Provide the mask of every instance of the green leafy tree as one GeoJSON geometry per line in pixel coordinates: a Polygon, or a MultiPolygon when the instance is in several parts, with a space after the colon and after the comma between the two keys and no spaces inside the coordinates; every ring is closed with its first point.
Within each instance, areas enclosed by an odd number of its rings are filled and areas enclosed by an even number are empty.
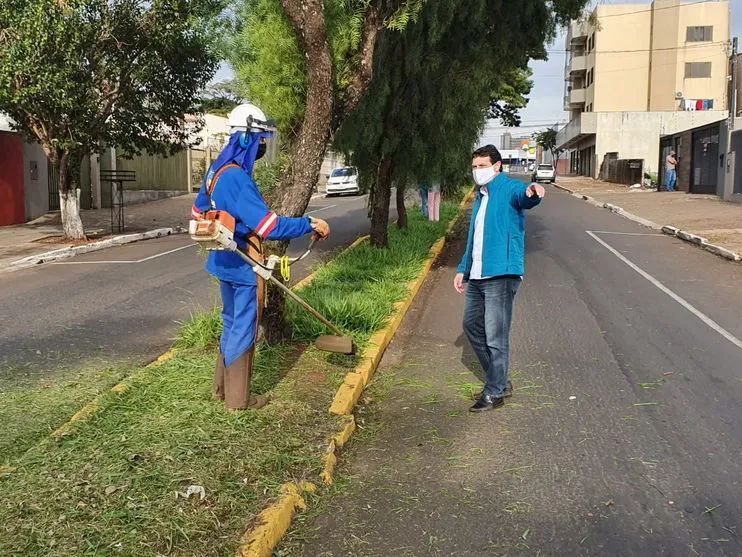
{"type": "Polygon", "coordinates": [[[85,238],[79,214],[79,181],[82,160],[86,155],[100,151],[104,145],[114,146],[129,154],[141,152],[168,154],[184,146],[191,132],[184,124],[184,114],[195,111],[198,105],[198,95],[215,71],[216,61],[210,49],[203,20],[222,8],[216,1],[208,0],[7,0],[0,3],[0,110],[13,118],[17,130],[31,141],[38,141],[58,174],[64,236],[76,239],[85,238]]]}
{"type": "Polygon", "coordinates": [[[339,133],[335,143],[344,150],[353,152],[354,164],[360,167],[371,184],[372,243],[379,248],[387,245],[388,210],[392,185],[397,185],[397,209],[404,214],[401,190],[409,183],[440,183],[445,187],[454,187],[470,179],[470,154],[488,115],[500,118],[507,123],[516,120],[517,108],[525,106],[530,88],[528,60],[545,58],[544,44],[553,39],[557,25],[578,14],[585,0],[555,3],[539,0],[522,1],[516,11],[509,5],[478,0],[440,0],[425,4],[417,22],[411,23],[401,34],[383,33],[375,60],[374,79],[361,104],[339,133]]]}
{"type": "MultiPolygon", "coordinates": [[[[246,95],[266,112],[269,117],[278,120],[280,136],[287,156],[278,187],[273,190],[271,205],[279,213],[296,217],[304,213],[319,177],[322,162],[329,142],[336,131],[355,109],[372,80],[377,39],[381,29],[399,31],[416,19],[424,0],[243,0],[226,21],[219,22],[221,26],[235,30],[225,49],[246,95]]],[[[283,296],[276,292],[269,292],[270,303],[264,315],[266,336],[270,342],[282,340],[287,333],[283,309],[283,296]]],[[[278,254],[286,249],[285,243],[272,247],[278,254]]]]}
{"type": "Polygon", "coordinates": [[[236,80],[225,80],[211,85],[206,88],[205,93],[200,100],[200,111],[225,117],[239,104],[241,96],[236,80]]]}
{"type": "Polygon", "coordinates": [[[535,133],[533,137],[538,145],[544,149],[550,151],[555,165],[561,150],[556,149],[557,137],[557,130],[553,128],[550,128],[545,130],[535,133]]]}

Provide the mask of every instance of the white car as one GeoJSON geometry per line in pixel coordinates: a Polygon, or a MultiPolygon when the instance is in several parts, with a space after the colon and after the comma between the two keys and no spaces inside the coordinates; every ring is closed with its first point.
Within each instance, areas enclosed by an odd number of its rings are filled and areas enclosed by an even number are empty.
{"type": "Polygon", "coordinates": [[[556,178],[555,170],[552,164],[539,164],[532,175],[532,181],[537,183],[540,182],[555,182],[556,178]]]}
{"type": "Polygon", "coordinates": [[[358,195],[361,191],[359,181],[358,169],[355,167],[340,167],[332,170],[327,183],[325,193],[327,198],[335,195],[350,194],[358,195]]]}

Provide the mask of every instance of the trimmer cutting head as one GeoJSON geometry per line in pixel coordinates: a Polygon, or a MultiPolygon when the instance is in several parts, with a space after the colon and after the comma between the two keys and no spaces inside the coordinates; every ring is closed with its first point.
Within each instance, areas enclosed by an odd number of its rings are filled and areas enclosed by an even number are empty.
{"type": "Polygon", "coordinates": [[[321,335],[315,340],[314,345],[317,349],[327,352],[337,353],[351,355],[355,354],[356,348],[352,338],[345,336],[321,335]]]}

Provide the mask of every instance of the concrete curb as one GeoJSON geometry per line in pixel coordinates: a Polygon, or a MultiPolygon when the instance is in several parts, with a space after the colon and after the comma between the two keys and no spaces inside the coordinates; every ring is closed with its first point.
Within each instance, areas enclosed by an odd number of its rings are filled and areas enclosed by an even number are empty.
{"type": "MultiPolygon", "coordinates": [[[[102,409],[102,398],[105,394],[101,394],[74,414],[67,422],[54,431],[51,435],[58,440],[62,438],[71,436],[76,433],[75,422],[86,420],[102,409]]],[[[131,383],[142,376],[148,368],[158,365],[170,359],[179,349],[174,348],[158,357],[152,362],[111,388],[110,391],[120,393],[124,392],[130,387],[131,383]]],[[[317,272],[316,270],[290,288],[296,290],[310,284],[316,276],[317,272]]],[[[370,236],[364,236],[359,238],[339,253],[341,254],[365,241],[370,236]]],[[[145,234],[151,234],[157,231],[153,231],[145,234]]]]}
{"type": "MultiPolygon", "coordinates": [[[[70,420],[51,433],[51,436],[57,440],[74,435],[76,432],[75,423],[81,421],[85,421],[102,409],[102,400],[106,393],[102,393],[95,398],[92,402],[86,405],[70,418],[70,420]]],[[[112,387],[110,391],[118,393],[123,393],[131,387],[132,383],[142,377],[148,369],[159,365],[173,357],[173,356],[179,349],[173,349],[163,354],[146,366],[112,387]]]]}
{"type": "Polygon", "coordinates": [[[277,502],[263,510],[258,516],[256,520],[257,527],[249,531],[245,532],[236,551],[236,555],[243,557],[270,557],[276,544],[282,537],[290,525],[298,509],[306,510],[307,505],[302,493],[316,491],[316,486],[310,482],[300,482],[299,484],[289,483],[283,485],[280,490],[281,496],[277,502]]]}
{"type": "MultiPolygon", "coordinates": [[[[364,389],[368,384],[376,370],[387,347],[391,341],[425,280],[432,266],[444,248],[446,240],[463,213],[463,209],[473,196],[475,190],[473,189],[464,197],[459,206],[459,212],[448,225],[445,236],[436,241],[430,249],[428,258],[417,279],[408,283],[408,295],[405,300],[395,303],[395,310],[386,326],[381,330],[375,333],[369,340],[369,347],[364,352],[354,371],[347,374],[342,384],[336,393],[329,411],[334,414],[351,418],[353,409],[357,403],[364,389]]],[[[349,430],[347,425],[329,444],[325,468],[322,474],[323,481],[328,485],[332,484],[334,470],[337,460],[336,450],[344,444],[354,428],[349,431],[340,444],[336,441],[339,435],[343,436],[349,430]]]]}
{"type": "Polygon", "coordinates": [[[79,246],[73,246],[50,251],[34,255],[11,262],[6,269],[6,272],[18,270],[40,264],[69,258],[79,255],[104,249],[118,245],[122,245],[139,241],[163,237],[175,234],[185,233],[185,229],[175,228],[160,228],[142,233],[130,234],[115,237],[79,246]]]}
{"type": "Polygon", "coordinates": [[[718,256],[722,257],[728,260],[738,262],[742,261],[742,255],[717,245],[709,243],[708,239],[669,225],[661,225],[628,212],[621,207],[612,204],[607,202],[602,202],[586,195],[581,194],[563,186],[553,185],[557,188],[585,201],[594,206],[606,209],[623,217],[649,228],[656,230],[660,230],[664,233],[695,245],[718,256]]]}
{"type": "MultiPolygon", "coordinates": [[[[386,327],[372,336],[369,342],[370,346],[363,354],[354,371],[347,374],[342,385],[338,390],[331,405],[330,412],[342,416],[344,424],[341,430],[332,437],[328,444],[324,468],[320,475],[326,485],[332,485],[338,458],[337,451],[345,445],[356,428],[355,418],[351,413],[363,390],[370,380],[378,365],[385,350],[401,323],[414,298],[422,285],[436,259],[440,254],[445,244],[446,238],[460,218],[465,205],[473,196],[475,190],[473,188],[460,203],[459,211],[447,228],[446,235],[435,242],[429,252],[429,256],[418,278],[407,284],[410,290],[406,299],[395,304],[395,311],[386,327]]],[[[298,484],[286,484],[281,488],[282,494],[277,502],[263,510],[254,522],[255,526],[243,534],[241,544],[236,553],[239,557],[270,557],[275,547],[284,535],[296,513],[297,508],[306,509],[306,503],[297,492],[302,491],[315,491],[315,485],[308,482],[302,482],[298,484]]],[[[349,249],[365,241],[367,237],[362,237],[348,247],[349,249]]],[[[306,278],[292,288],[296,288],[311,283],[306,278]]]]}

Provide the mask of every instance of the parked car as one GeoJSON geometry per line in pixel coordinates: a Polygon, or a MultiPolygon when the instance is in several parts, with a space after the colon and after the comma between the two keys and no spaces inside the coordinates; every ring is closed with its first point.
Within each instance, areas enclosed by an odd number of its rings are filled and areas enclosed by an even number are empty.
{"type": "Polygon", "coordinates": [[[358,170],[357,167],[340,167],[332,170],[326,186],[326,197],[330,197],[335,195],[350,194],[356,195],[361,193],[358,170]]]}
{"type": "Polygon", "coordinates": [[[532,182],[556,182],[556,173],[554,168],[552,164],[539,164],[536,168],[532,175],[532,182]]]}

